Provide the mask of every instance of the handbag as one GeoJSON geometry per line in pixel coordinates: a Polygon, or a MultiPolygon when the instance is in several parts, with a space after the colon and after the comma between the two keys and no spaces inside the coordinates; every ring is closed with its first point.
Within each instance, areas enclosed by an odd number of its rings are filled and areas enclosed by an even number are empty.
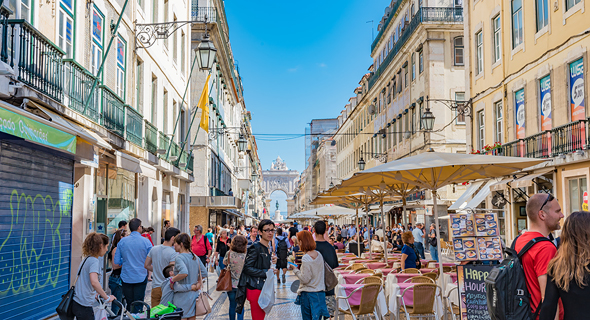
{"type": "MultiPolygon", "coordinates": [[[[212,300],[212,299],[205,290],[201,290],[201,292],[197,298],[196,303],[195,316],[202,316],[211,313],[211,308],[208,299],[212,300]]],[[[198,281],[202,283],[202,278],[200,274],[199,275],[198,281]]]]}
{"type": "Polygon", "coordinates": [[[326,289],[326,291],[329,291],[335,288],[338,283],[338,279],[334,273],[331,267],[324,261],[324,278],[326,289]]]}
{"type": "Polygon", "coordinates": [[[86,257],[81,266],[78,272],[74,283],[71,287],[62,297],[61,301],[56,309],[57,314],[62,318],[70,319],[74,317],[72,310],[73,301],[75,293],[75,286],[82,269],[88,257],[86,257]]]}
{"type": "MultiPolygon", "coordinates": [[[[228,264],[225,269],[221,270],[220,275],[217,281],[217,284],[216,291],[227,292],[232,291],[233,287],[232,286],[231,272],[229,269],[230,264],[228,263],[228,264]]],[[[228,252],[228,262],[229,262],[231,256],[231,252],[228,252]]]]}

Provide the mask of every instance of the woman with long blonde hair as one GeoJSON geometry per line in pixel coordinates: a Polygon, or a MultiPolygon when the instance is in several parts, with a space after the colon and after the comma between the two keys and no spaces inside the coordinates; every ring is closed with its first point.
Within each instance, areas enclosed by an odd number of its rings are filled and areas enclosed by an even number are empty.
{"type": "Polygon", "coordinates": [[[590,281],[590,212],[584,211],[579,211],[573,213],[566,218],[561,235],[561,244],[556,255],[549,263],[547,270],[547,283],[543,302],[540,313],[539,320],[555,320],[559,299],[561,299],[564,315],[563,320],[588,319],[588,308],[587,304],[590,299],[590,290],[589,285],[590,281]]]}

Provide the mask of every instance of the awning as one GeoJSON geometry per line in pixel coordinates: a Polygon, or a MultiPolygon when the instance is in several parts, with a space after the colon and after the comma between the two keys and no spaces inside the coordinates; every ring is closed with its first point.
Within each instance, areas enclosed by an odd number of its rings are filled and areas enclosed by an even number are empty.
{"type": "Polygon", "coordinates": [[[508,187],[508,183],[510,183],[515,179],[509,178],[508,178],[492,184],[491,186],[490,184],[490,190],[493,191],[500,191],[504,190],[508,187]]]}
{"type": "Polygon", "coordinates": [[[239,211],[231,209],[226,209],[228,210],[223,210],[223,212],[224,212],[231,215],[238,217],[242,217],[242,215],[239,211]]]}
{"type": "Polygon", "coordinates": [[[116,161],[116,166],[123,169],[136,173],[142,173],[141,168],[140,160],[125,154],[118,151],[115,151],[116,161]]]}
{"type": "Polygon", "coordinates": [[[515,188],[526,187],[530,186],[533,184],[533,180],[554,170],[546,170],[541,172],[530,174],[526,176],[519,178],[515,180],[511,183],[511,187],[515,188]]]}
{"type": "Polygon", "coordinates": [[[480,205],[482,201],[484,201],[487,196],[491,194],[490,185],[495,184],[493,183],[499,182],[495,179],[491,179],[486,182],[486,183],[476,195],[466,204],[464,208],[475,208],[480,205]]]}
{"type": "Polygon", "coordinates": [[[469,186],[463,194],[458,198],[456,202],[451,205],[448,209],[449,210],[456,210],[464,208],[467,203],[469,199],[479,188],[484,182],[483,180],[481,181],[476,181],[470,184],[469,186]]]}

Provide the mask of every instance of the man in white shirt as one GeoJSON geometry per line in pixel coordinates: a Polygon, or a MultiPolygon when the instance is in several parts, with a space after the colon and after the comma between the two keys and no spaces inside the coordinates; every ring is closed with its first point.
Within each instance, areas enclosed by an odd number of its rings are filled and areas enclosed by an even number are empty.
{"type": "Polygon", "coordinates": [[[162,298],[162,290],[161,285],[165,280],[163,273],[164,268],[169,265],[175,263],[175,259],[178,254],[173,247],[175,238],[180,232],[180,230],[173,228],[168,228],[165,233],[164,238],[164,244],[155,246],[151,249],[146,258],[144,266],[147,270],[151,271],[153,276],[151,295],[151,306],[152,308],[160,304],[161,296],[162,298]]]}
{"type": "Polygon", "coordinates": [[[425,259],[424,242],[425,236],[424,238],[424,233],[422,229],[424,225],[421,223],[417,223],[415,228],[411,231],[414,237],[414,244],[419,254],[421,259],[425,259]]]}

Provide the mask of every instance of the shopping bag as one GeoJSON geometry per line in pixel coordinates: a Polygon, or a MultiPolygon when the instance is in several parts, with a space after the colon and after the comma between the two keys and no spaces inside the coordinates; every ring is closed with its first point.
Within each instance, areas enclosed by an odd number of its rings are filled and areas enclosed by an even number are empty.
{"type": "Polygon", "coordinates": [[[94,314],[94,320],[108,320],[108,314],[104,306],[99,306],[101,307],[95,307],[93,308],[94,314]]]}
{"type": "Polygon", "coordinates": [[[260,307],[264,310],[266,314],[269,314],[273,307],[275,303],[275,286],[276,276],[273,270],[269,269],[266,274],[266,279],[260,294],[258,303],[260,307]]]}

